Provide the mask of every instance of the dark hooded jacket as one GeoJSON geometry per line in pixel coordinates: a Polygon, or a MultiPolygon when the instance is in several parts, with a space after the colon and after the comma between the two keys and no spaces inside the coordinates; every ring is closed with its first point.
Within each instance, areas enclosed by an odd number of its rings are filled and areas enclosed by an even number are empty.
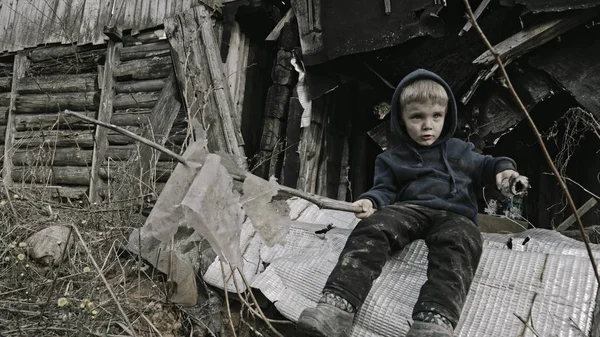
{"type": "Polygon", "coordinates": [[[467,217],[477,223],[478,208],[473,186],[481,186],[486,182],[494,182],[496,174],[507,169],[516,170],[516,164],[512,159],[505,157],[494,157],[480,154],[474,151],[474,144],[452,137],[457,127],[457,109],[455,99],[448,84],[436,74],[427,70],[419,69],[406,76],[398,85],[392,98],[391,109],[391,131],[397,145],[379,155],[375,163],[374,185],[370,190],[360,196],[360,199],[370,199],[377,208],[396,203],[408,203],[453,212],[467,217]],[[419,79],[431,79],[441,84],[448,93],[448,109],[440,136],[431,146],[422,146],[411,139],[402,123],[399,99],[402,89],[408,84],[419,79]]]}

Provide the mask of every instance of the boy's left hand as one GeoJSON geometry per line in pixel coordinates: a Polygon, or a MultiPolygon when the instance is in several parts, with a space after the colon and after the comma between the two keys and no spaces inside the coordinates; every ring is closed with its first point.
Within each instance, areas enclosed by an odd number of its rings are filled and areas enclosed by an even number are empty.
{"type": "Polygon", "coordinates": [[[499,190],[503,189],[502,188],[502,183],[505,179],[516,178],[520,176],[520,175],[517,171],[508,169],[510,170],[505,170],[497,174],[496,175],[496,185],[499,190]]]}

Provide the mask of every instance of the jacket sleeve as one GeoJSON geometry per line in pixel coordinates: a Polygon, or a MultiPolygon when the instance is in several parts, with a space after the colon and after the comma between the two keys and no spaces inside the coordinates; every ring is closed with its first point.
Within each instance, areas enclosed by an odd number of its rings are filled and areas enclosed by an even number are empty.
{"type": "Polygon", "coordinates": [[[359,199],[367,199],[373,202],[374,207],[379,208],[390,204],[395,201],[397,194],[397,184],[395,176],[391,168],[382,157],[381,155],[376,158],[375,164],[374,185],[370,190],[360,195],[359,199]]]}
{"type": "Polygon", "coordinates": [[[496,174],[509,169],[517,171],[517,166],[514,160],[508,157],[494,157],[490,155],[483,155],[474,151],[474,146],[472,143],[468,143],[469,148],[469,152],[472,156],[475,169],[475,173],[474,180],[480,185],[487,183],[495,184],[495,178],[496,174]]]}

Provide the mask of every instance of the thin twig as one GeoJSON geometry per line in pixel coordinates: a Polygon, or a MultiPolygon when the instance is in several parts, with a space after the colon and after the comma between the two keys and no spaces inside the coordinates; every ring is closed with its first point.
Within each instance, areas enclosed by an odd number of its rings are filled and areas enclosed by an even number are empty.
{"type": "MultiPolygon", "coordinates": [[[[579,187],[584,191],[593,197],[600,201],[600,196],[597,195],[590,191],[574,180],[568,177],[564,177],[563,175],[563,179],[564,179],[579,187]]],[[[553,174],[548,172],[544,172],[541,174],[548,175],[555,175],[553,174]]]]}
{"type": "Polygon", "coordinates": [[[234,337],[238,337],[236,335],[235,328],[233,324],[232,316],[230,308],[229,300],[228,296],[227,281],[225,277],[225,270],[224,266],[223,261],[220,260],[220,264],[223,280],[223,284],[225,296],[226,306],[228,316],[231,329],[232,329],[232,333],[234,337]]]}
{"type": "MultiPolygon", "coordinates": [[[[253,301],[260,316],[267,325],[272,332],[279,337],[284,337],[279,331],[274,328],[269,320],[265,315],[261,308],[252,291],[250,285],[242,271],[238,268],[234,268],[231,272],[237,271],[240,275],[244,284],[250,295],[253,301]]],[[[233,275],[235,281],[235,273],[231,274],[233,275]]]]}
{"type": "Polygon", "coordinates": [[[515,313],[513,313],[532,333],[537,337],[541,337],[540,336],[535,329],[531,326],[521,317],[515,313]]]}
{"type": "Polygon", "coordinates": [[[501,59],[498,53],[491,44],[482,30],[477,21],[468,0],[463,0],[467,10],[470,19],[487,48],[494,57],[500,69],[513,98],[515,99],[530,125],[542,150],[547,163],[551,168],[561,187],[564,191],[568,201],[577,220],[580,232],[588,253],[598,284],[600,284],[600,275],[588,240],[585,235],[584,227],[573,200],[569,192],[565,182],[554,164],[539,132],[534,122],[514,88],[501,59]]]}
{"type": "MultiPolygon", "coordinates": [[[[249,302],[247,298],[248,297],[246,294],[246,298],[242,297],[242,292],[237,282],[237,278],[235,277],[233,273],[234,273],[233,268],[230,266],[233,277],[233,282],[237,293],[240,300],[252,314],[260,317],[261,316],[259,312],[255,310],[249,302]]],[[[267,321],[272,323],[283,324],[295,324],[290,321],[278,320],[276,320],[267,318],[267,321]]],[[[249,291],[244,292],[248,294],[249,291]]]]}
{"type": "Polygon", "coordinates": [[[111,287],[94,258],[85,241],[81,235],[76,225],[72,223],[72,227],[81,242],[83,247],[95,268],[105,285],[107,289],[110,294],[128,326],[131,333],[134,337],[137,337],[133,327],[111,287]]]}

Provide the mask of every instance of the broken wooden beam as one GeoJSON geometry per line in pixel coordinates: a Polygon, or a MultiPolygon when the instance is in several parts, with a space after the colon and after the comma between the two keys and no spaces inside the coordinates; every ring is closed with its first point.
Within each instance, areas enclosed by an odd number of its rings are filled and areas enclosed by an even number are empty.
{"type": "Polygon", "coordinates": [[[165,20],[165,28],[171,47],[178,83],[184,94],[183,98],[186,109],[189,115],[199,121],[208,134],[208,147],[212,152],[221,151],[233,154],[242,161],[238,163],[243,167],[247,167],[244,152],[240,126],[236,122],[232,99],[224,72],[210,12],[202,4],[187,11],[174,16],[165,20]]]}
{"type": "MultiPolygon", "coordinates": [[[[474,13],[476,19],[480,17],[480,16],[487,7],[489,4],[491,0],[483,0],[479,5],[474,13]]],[[[472,28],[472,23],[469,19],[461,30],[458,35],[462,36],[472,28]]]]}
{"type": "MultiPolygon", "coordinates": [[[[591,198],[579,208],[577,210],[577,214],[578,214],[580,218],[597,204],[597,202],[595,198],[591,198]]],[[[562,231],[567,230],[570,226],[576,222],[576,218],[574,214],[570,215],[567,219],[557,226],[555,230],[558,231],[562,231]]]]}
{"type": "MultiPolygon", "coordinates": [[[[494,48],[499,55],[501,60],[513,59],[522,55],[529,51],[538,47],[570,30],[592,19],[598,15],[599,11],[597,8],[580,12],[575,15],[568,13],[561,18],[550,20],[525,29],[517,33],[494,46],[494,48]]],[[[495,59],[491,52],[487,50],[472,62],[476,64],[489,65],[494,63],[495,59]]]]}
{"type": "Polygon", "coordinates": [[[279,37],[285,25],[291,21],[294,17],[293,9],[291,7],[286,13],[285,15],[277,24],[269,34],[266,38],[265,41],[276,41],[279,37]]]}
{"type": "MultiPolygon", "coordinates": [[[[142,137],[152,140],[154,144],[164,145],[168,137],[181,106],[175,75],[173,72],[167,82],[149,116],[149,125],[145,128],[142,137]]],[[[140,180],[143,187],[142,194],[146,194],[149,186],[152,186],[151,175],[151,170],[156,167],[159,157],[158,152],[151,147],[141,145],[139,152],[140,159],[139,162],[139,167],[133,167],[132,173],[134,177],[141,175],[140,180]]]]}

